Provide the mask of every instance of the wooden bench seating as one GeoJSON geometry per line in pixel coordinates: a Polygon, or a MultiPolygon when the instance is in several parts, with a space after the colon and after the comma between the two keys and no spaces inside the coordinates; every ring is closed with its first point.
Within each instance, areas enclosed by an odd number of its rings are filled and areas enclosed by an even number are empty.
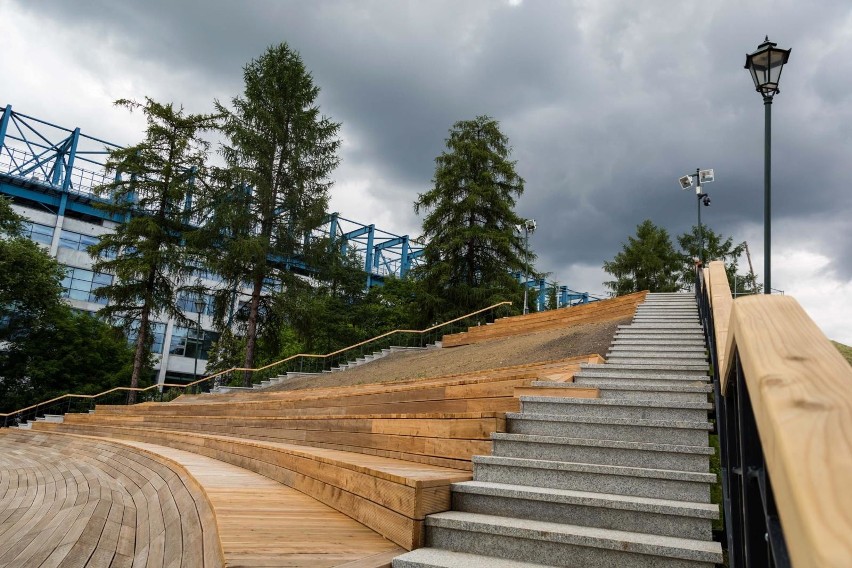
{"type": "Polygon", "coordinates": [[[215,518],[202,489],[181,467],[150,453],[106,441],[5,429],[0,431],[0,566],[169,566],[177,565],[207,567],[224,566],[224,557],[218,539],[215,518]]]}
{"type": "Polygon", "coordinates": [[[633,316],[638,305],[644,300],[647,292],[636,293],[582,305],[521,316],[513,316],[499,319],[490,325],[473,327],[464,332],[443,336],[442,347],[454,347],[517,335],[559,328],[564,328],[582,324],[609,321],[633,316]]]}
{"type": "Polygon", "coordinates": [[[53,431],[102,436],[153,443],[197,453],[256,472],[309,495],[358,521],[408,550],[421,546],[423,519],[427,514],[447,510],[450,505],[450,483],[472,479],[470,471],[441,467],[360,453],[183,431],[132,428],[113,426],[38,422],[32,427],[39,431],[53,431]]]}
{"type": "MultiPolygon", "coordinates": [[[[162,445],[213,458],[253,471],[296,489],[344,513],[408,550],[421,545],[424,516],[450,508],[450,483],[471,479],[472,456],[491,453],[490,433],[505,431],[505,412],[520,409],[515,390],[537,380],[571,380],[581,364],[603,360],[595,355],[417,380],[221,397],[217,395],[185,397],[171,403],[150,403],[128,406],[97,406],[95,414],[67,415],[64,423],[35,422],[35,430],[73,433],[162,445]]],[[[565,389],[566,395],[597,396],[597,389],[565,389]]]]}

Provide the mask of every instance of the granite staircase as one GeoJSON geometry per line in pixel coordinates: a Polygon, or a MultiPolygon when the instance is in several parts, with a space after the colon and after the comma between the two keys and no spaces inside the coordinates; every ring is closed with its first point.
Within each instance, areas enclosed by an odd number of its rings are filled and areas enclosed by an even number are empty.
{"type": "Polygon", "coordinates": [[[637,309],[632,324],[618,328],[605,365],[585,365],[571,383],[536,382],[532,385],[552,390],[597,387],[601,391],[598,399],[551,396],[521,396],[521,413],[507,413],[507,433],[493,433],[493,454],[474,457],[474,481],[452,484],[452,510],[426,517],[426,546],[395,558],[393,568],[461,567],[516,568],[536,566],[710,568],[722,561],[721,545],[712,541],[712,523],[719,515],[718,507],[710,503],[710,486],[717,480],[709,471],[709,457],[714,453],[708,442],[711,387],[704,338],[693,296],[682,294],[650,294],[637,309]]]}

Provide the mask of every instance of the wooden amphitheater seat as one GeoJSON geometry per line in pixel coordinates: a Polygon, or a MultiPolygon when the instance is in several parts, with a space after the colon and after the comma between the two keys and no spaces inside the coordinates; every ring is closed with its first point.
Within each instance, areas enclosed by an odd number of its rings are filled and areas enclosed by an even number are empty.
{"type": "Polygon", "coordinates": [[[472,327],[465,332],[447,335],[442,338],[442,347],[455,347],[523,334],[554,329],[562,329],[577,325],[610,321],[633,316],[638,305],[644,300],[647,292],[636,293],[577,306],[519,316],[513,316],[499,319],[489,325],[472,327]]]}
{"type": "Polygon", "coordinates": [[[152,454],[107,441],[84,440],[74,437],[0,429],[0,565],[21,567],[38,566],[175,566],[224,567],[224,558],[218,539],[215,519],[203,491],[183,469],[152,454]]]}

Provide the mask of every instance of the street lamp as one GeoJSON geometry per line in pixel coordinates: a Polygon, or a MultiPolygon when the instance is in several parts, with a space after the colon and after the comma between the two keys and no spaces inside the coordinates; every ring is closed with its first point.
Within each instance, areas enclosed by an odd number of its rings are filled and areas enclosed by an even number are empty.
{"type": "Polygon", "coordinates": [[[714,181],[714,169],[708,169],[702,170],[696,169],[695,176],[685,175],[678,180],[682,189],[685,190],[691,188],[694,180],[697,200],[697,212],[699,235],[699,261],[704,264],[703,226],[701,220],[701,203],[705,206],[709,206],[711,201],[709,195],[702,192],[702,183],[709,183],[714,181]]]}
{"type": "Polygon", "coordinates": [[[203,296],[199,295],[194,301],[194,306],[198,315],[197,316],[196,346],[195,350],[194,371],[194,382],[198,379],[197,369],[199,354],[203,341],[203,332],[201,326],[201,316],[203,311],[206,306],[206,303],[203,296]]]}
{"type": "Polygon", "coordinates": [[[524,232],[525,236],[525,263],[524,286],[523,315],[528,314],[528,291],[529,269],[529,235],[535,231],[537,226],[535,220],[531,219],[527,219],[521,224],[516,227],[519,232],[524,232]]]}
{"type": "Polygon", "coordinates": [[[753,79],[756,91],[763,96],[765,111],[765,152],[764,175],[764,294],[771,294],[771,107],[774,95],[780,92],[779,85],[782,68],[787,63],[791,50],[778,49],[775,43],[769,41],[767,36],[762,44],[758,46],[756,51],[746,56],[745,68],[749,70],[753,79]]]}

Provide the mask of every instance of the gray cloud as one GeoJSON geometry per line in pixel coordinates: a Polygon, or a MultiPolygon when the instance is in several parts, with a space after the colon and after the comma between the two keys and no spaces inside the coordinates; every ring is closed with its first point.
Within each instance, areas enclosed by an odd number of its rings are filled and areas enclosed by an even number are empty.
{"type": "MultiPolygon", "coordinates": [[[[540,222],[534,241],[541,270],[550,271],[571,286],[572,266],[599,266],[614,255],[638,223],[647,217],[678,235],[695,223],[695,198],[677,188],[676,178],[699,167],[715,167],[718,181],[707,187],[714,204],[702,212],[711,226],[740,240],[746,227],[763,221],[763,106],[742,66],[746,55],[765,35],[794,50],[774,107],[773,211],[778,245],[793,245],[801,235],[780,233],[780,227],[805,227],[809,241],[833,260],[832,269],[844,279],[852,278],[852,268],[843,260],[852,243],[848,220],[852,212],[846,165],[852,144],[851,65],[842,54],[848,45],[846,24],[852,11],[846,1],[821,0],[815,3],[725,2],[563,2],[527,1],[518,6],[494,2],[166,2],[124,3],[104,1],[24,3],[6,0],[5,5],[77,31],[81,42],[68,48],[99,76],[145,74],[143,94],[180,100],[194,111],[204,111],[214,97],[226,100],[241,90],[241,67],[270,45],[284,40],[300,52],[322,90],[322,111],[343,123],[343,135],[354,142],[344,152],[345,163],[365,167],[383,181],[369,187],[370,194],[393,207],[402,227],[418,226],[410,205],[427,187],[448,130],[455,121],[487,113],[501,121],[528,187],[517,209],[540,222]]],[[[25,101],[10,101],[29,114],[46,114],[49,109],[28,109],[25,101]]],[[[109,125],[81,125],[109,139],[109,125]]],[[[589,276],[585,267],[577,278],[589,276]]]]}

